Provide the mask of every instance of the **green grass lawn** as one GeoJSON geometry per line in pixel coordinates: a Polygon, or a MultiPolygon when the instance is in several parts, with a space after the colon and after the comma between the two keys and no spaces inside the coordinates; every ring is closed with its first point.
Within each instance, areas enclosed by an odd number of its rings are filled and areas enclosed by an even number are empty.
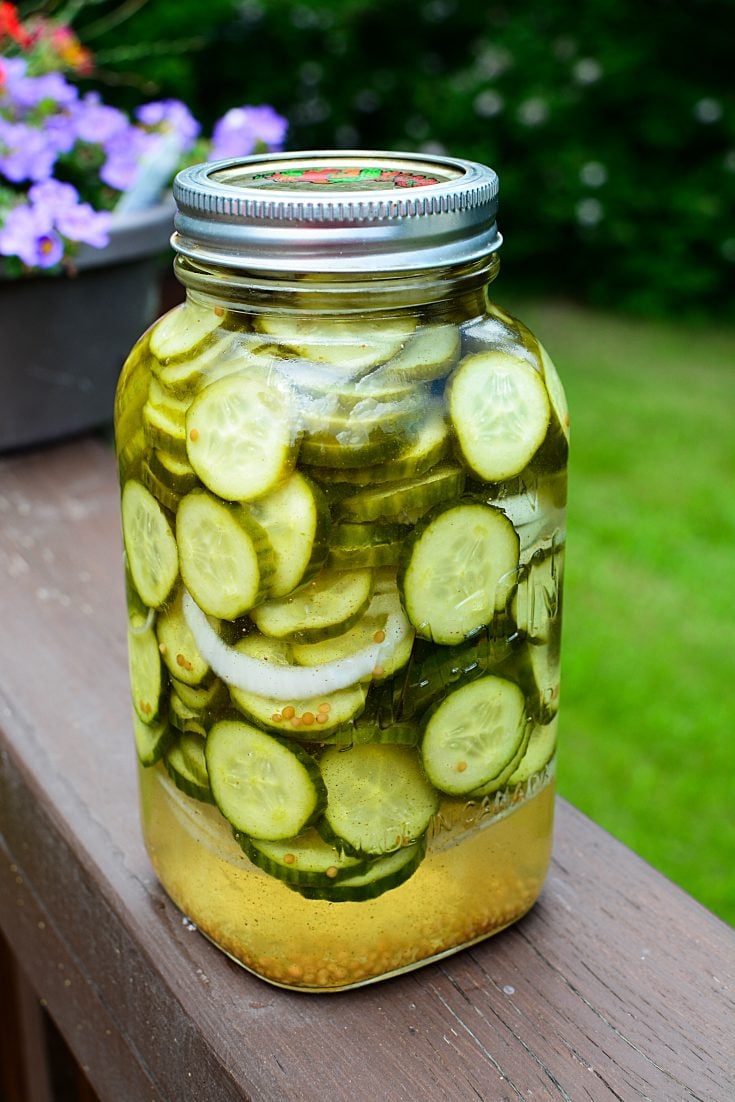
{"type": "Polygon", "coordinates": [[[735,923],[735,331],[609,316],[565,303],[507,303],[537,333],[555,360],[566,385],[572,417],[572,448],[563,655],[559,771],[561,793],[724,919],[735,923]]]}

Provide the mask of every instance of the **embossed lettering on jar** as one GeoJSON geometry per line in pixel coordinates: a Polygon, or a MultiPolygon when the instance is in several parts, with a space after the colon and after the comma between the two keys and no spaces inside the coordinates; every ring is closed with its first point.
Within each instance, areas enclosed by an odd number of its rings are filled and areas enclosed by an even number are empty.
{"type": "Polygon", "coordinates": [[[195,166],[177,178],[176,269],[187,299],[142,336],[123,369],[116,399],[116,441],[120,468],[133,724],[139,762],[143,828],[150,859],[166,891],[197,928],[246,968],[277,985],[322,992],[362,984],[426,963],[493,934],[525,914],[540,893],[549,863],[553,812],[569,417],[557,370],[535,335],[497,304],[491,286],[498,270],[497,176],[483,165],[445,157],[317,151],[195,166]]]}

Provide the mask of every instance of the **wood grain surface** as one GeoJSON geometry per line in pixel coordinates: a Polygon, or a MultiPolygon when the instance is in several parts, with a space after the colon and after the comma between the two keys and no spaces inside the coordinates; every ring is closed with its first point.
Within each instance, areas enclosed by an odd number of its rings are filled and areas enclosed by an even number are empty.
{"type": "Polygon", "coordinates": [[[84,440],[0,461],[0,928],[103,1102],[228,1102],[236,1100],[408,1100],[653,1100],[657,1102],[731,1102],[735,1097],[735,1015],[733,1011],[734,937],[725,925],[568,805],[558,800],[555,857],[542,899],[523,922],[481,945],[396,979],[348,993],[317,996],[278,991],[241,970],[200,936],[166,898],[151,871],[139,834],[134,750],[129,715],[117,491],[112,456],[100,442],[84,440]]]}

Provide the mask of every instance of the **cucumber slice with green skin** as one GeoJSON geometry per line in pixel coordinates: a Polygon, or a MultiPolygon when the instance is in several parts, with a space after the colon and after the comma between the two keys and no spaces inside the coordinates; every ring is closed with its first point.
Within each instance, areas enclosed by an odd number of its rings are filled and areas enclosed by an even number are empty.
{"type": "Polygon", "coordinates": [[[251,610],[251,617],[263,635],[295,642],[312,643],[341,634],[357,622],[367,609],[372,596],[373,576],[370,570],[344,572],[325,570],[291,596],[266,602],[251,610]]]}
{"type": "Polygon", "coordinates": [[[338,394],[332,393],[320,399],[302,403],[301,407],[305,433],[304,444],[317,440],[324,440],[329,444],[335,442],[346,447],[367,447],[376,440],[382,441],[386,435],[405,434],[415,427],[424,417],[429,396],[427,392],[413,390],[399,401],[381,402],[373,398],[363,398],[354,404],[343,407],[338,394]]]}
{"type": "Polygon", "coordinates": [[[323,887],[296,886],[295,890],[308,899],[329,901],[333,903],[356,902],[364,902],[378,897],[388,891],[398,887],[411,877],[422,861],[426,850],[426,839],[420,839],[397,851],[373,860],[365,872],[357,873],[323,887]]]}
{"type": "Polygon", "coordinates": [[[357,724],[352,733],[353,737],[352,744],[372,743],[388,745],[415,747],[419,744],[421,737],[421,730],[417,723],[401,722],[382,727],[375,724],[365,725],[357,724]]]}
{"type": "Polygon", "coordinates": [[[525,698],[518,684],[493,675],[487,675],[452,692],[430,712],[424,726],[421,754],[426,775],[437,789],[450,795],[459,796],[473,792],[499,775],[512,761],[522,743],[526,731],[525,698]]]}
{"type": "Polygon", "coordinates": [[[551,415],[551,406],[542,376],[527,360],[501,351],[488,351],[467,357],[457,367],[448,384],[449,412],[461,456],[471,471],[487,482],[503,481],[518,475],[528,465],[546,437],[551,415]]]}
{"type": "Polygon", "coordinates": [[[204,737],[206,736],[206,726],[203,720],[203,714],[200,710],[192,708],[185,704],[175,691],[170,694],[169,701],[169,720],[172,726],[179,732],[189,731],[204,737]]]}
{"type": "Polygon", "coordinates": [[[182,496],[198,486],[199,480],[195,472],[187,460],[155,448],[148,457],[148,463],[151,473],[159,482],[164,484],[175,494],[182,496]]]}
{"type": "Polygon", "coordinates": [[[147,620],[135,613],[129,622],[128,635],[128,655],[131,691],[133,704],[136,715],[145,724],[154,724],[161,714],[165,703],[164,685],[161,658],[155,632],[152,626],[146,626],[147,620]]]}
{"type": "MultiPolygon", "coordinates": [[[[331,638],[309,644],[293,643],[291,649],[294,660],[300,665],[310,667],[319,666],[346,659],[366,649],[372,644],[380,644],[385,639],[385,629],[390,617],[403,619],[403,613],[397,591],[393,585],[390,590],[375,593],[365,614],[347,631],[331,638]]],[[[398,644],[380,661],[366,677],[366,681],[377,681],[391,675],[407,663],[411,654],[414,634],[410,628],[398,644]]]]}
{"type": "Polygon", "coordinates": [[[143,459],[140,470],[140,481],[153,495],[163,508],[171,512],[175,513],[181,500],[182,494],[176,492],[158,478],[152,471],[149,460],[143,459]]]}
{"type": "Polygon", "coordinates": [[[223,719],[211,727],[206,744],[206,761],[210,787],[219,810],[235,829],[253,838],[277,841],[295,837],[319,817],[326,803],[326,790],[316,762],[299,747],[281,741],[244,722],[223,719]]]}
{"type": "Polygon", "coordinates": [[[366,377],[363,387],[372,389],[389,385],[391,381],[409,383],[428,382],[445,377],[456,363],[460,353],[460,336],[458,328],[450,324],[441,324],[418,329],[397,355],[366,377]]]}
{"type": "Polygon", "coordinates": [[[128,565],[134,586],[142,601],[149,607],[158,608],[166,601],[178,578],[179,568],[176,541],[165,512],[155,497],[138,480],[130,479],[123,486],[121,505],[123,538],[128,565]]]}
{"type": "Polygon", "coordinates": [[[274,554],[264,531],[243,507],[219,501],[204,490],[194,490],[181,501],[177,515],[176,528],[181,575],[185,585],[200,607],[211,616],[232,620],[252,609],[267,592],[274,566],[274,554]]]}
{"type": "Polygon", "coordinates": [[[530,721],[526,727],[526,732],[517,751],[506,767],[494,778],[470,794],[471,798],[478,798],[490,795],[507,787],[514,772],[518,767],[529,745],[531,726],[530,721]]]}
{"type": "Polygon", "coordinates": [[[544,379],[552,407],[562,431],[568,440],[570,433],[570,420],[568,404],[564,388],[554,364],[546,350],[540,342],[536,342],[542,364],[544,379]]]}
{"type": "Polygon", "coordinates": [[[160,653],[166,666],[173,677],[191,686],[200,685],[211,673],[209,665],[199,652],[190,630],[183,615],[182,606],[182,595],[180,589],[172,600],[158,616],[156,630],[160,653]]]}
{"type": "Polygon", "coordinates": [[[323,467],[330,469],[360,468],[383,461],[397,455],[401,449],[403,438],[399,433],[385,431],[378,426],[369,439],[361,439],[357,436],[350,439],[348,433],[340,433],[339,437],[325,432],[316,432],[303,440],[300,453],[300,462],[308,466],[323,467]]]}
{"type": "Polygon", "coordinates": [[[394,458],[387,458],[384,462],[371,467],[357,468],[336,468],[332,469],[316,468],[310,471],[317,480],[330,484],[334,482],[368,486],[415,477],[422,475],[448,456],[450,449],[450,439],[448,426],[441,412],[434,409],[419,426],[408,444],[404,446],[394,458]]]}
{"type": "Polygon", "coordinates": [[[201,717],[211,718],[215,712],[219,708],[229,699],[227,690],[222,681],[214,676],[200,685],[194,686],[189,685],[172,676],[171,685],[173,690],[185,706],[201,717]]]}
{"type": "Polygon", "coordinates": [[[274,571],[269,584],[269,596],[273,598],[283,597],[316,575],[324,564],[328,552],[331,521],[328,504],[321,490],[300,472],[295,472],[284,483],[267,495],[250,504],[249,511],[266,532],[275,557],[274,571]]]}
{"type": "Polygon", "coordinates": [[[551,549],[540,549],[533,554],[529,562],[520,570],[518,585],[510,604],[510,613],[520,631],[535,643],[546,643],[551,639],[555,624],[561,612],[564,547],[558,545],[551,549]]]}
{"type": "Polygon", "coordinates": [[[408,525],[368,523],[364,524],[346,522],[333,527],[328,563],[335,569],[342,570],[394,566],[398,564],[406,537],[410,530],[408,525]]]}
{"type": "Polygon", "coordinates": [[[543,726],[535,726],[532,731],[526,751],[517,767],[508,779],[508,785],[513,786],[524,783],[532,776],[542,771],[552,759],[556,750],[558,721],[555,717],[551,722],[543,726]]]}
{"type": "MultiPolygon", "coordinates": [[[[139,479],[143,457],[149,451],[149,445],[143,429],[139,428],[126,442],[120,446],[118,453],[118,462],[121,485],[132,478],[139,479]]],[[[125,437],[121,435],[118,438],[118,445],[125,437]]]]}
{"type": "Polygon", "coordinates": [[[176,739],[177,733],[165,719],[150,724],[142,722],[138,715],[134,713],[133,718],[135,743],[138,759],[143,766],[148,768],[160,761],[174,743],[176,739]]]}
{"type": "Polygon", "coordinates": [[[162,449],[180,458],[186,458],[186,431],[184,418],[178,413],[164,407],[160,407],[149,400],[145,404],[142,411],[142,418],[144,434],[150,448],[162,449]]]}
{"type": "Polygon", "coordinates": [[[290,348],[300,356],[317,363],[332,365],[345,375],[361,373],[383,363],[399,352],[407,338],[411,336],[415,328],[415,319],[410,315],[372,320],[360,319],[323,318],[314,319],[293,315],[275,315],[263,314],[256,319],[256,329],[284,348],[290,348]]]}
{"type": "Polygon", "coordinates": [[[327,889],[335,883],[365,871],[369,863],[368,858],[358,858],[341,853],[334,847],[324,841],[315,829],[311,828],[299,837],[277,842],[251,839],[236,831],[235,838],[252,862],[266,872],[290,885],[327,889]]]}
{"type": "Polygon", "coordinates": [[[480,502],[466,500],[457,504],[440,507],[421,523],[407,542],[404,560],[399,571],[398,583],[405,609],[419,636],[444,645],[457,644],[491,622],[497,613],[506,606],[516,582],[519,557],[519,540],[514,528],[502,511],[480,502]]]}
{"type": "Polygon", "coordinates": [[[193,401],[186,416],[186,447],[188,460],[204,485],[218,496],[228,501],[251,501],[271,491],[291,472],[296,458],[299,430],[292,394],[286,387],[260,371],[229,375],[205,387],[193,401]]]}
{"type": "Polygon", "coordinates": [[[160,361],[186,357],[196,351],[203,341],[223,324],[224,312],[218,307],[202,306],[190,302],[186,302],[172,310],[156,323],[151,332],[149,345],[151,353],[160,361]]]}
{"type": "Polygon", "coordinates": [[[417,752],[410,747],[370,744],[355,745],[349,750],[330,748],[322,756],[319,764],[328,795],[326,810],[319,826],[320,833],[345,851],[358,854],[384,854],[411,844],[423,836],[438,805],[438,796],[425,777],[417,752]]]}
{"type": "MultiPolygon", "coordinates": [[[[232,687],[230,693],[233,703],[248,718],[262,727],[287,736],[308,741],[319,741],[327,734],[349,722],[363,710],[367,691],[363,685],[357,684],[350,687],[312,697],[303,698],[295,697],[274,698],[232,687]]],[[[292,658],[290,645],[281,640],[269,639],[261,635],[254,634],[243,639],[235,646],[238,651],[277,666],[288,666],[292,658]]]]}
{"type": "Polygon", "coordinates": [[[198,351],[182,359],[178,359],[161,364],[154,360],[153,367],[155,375],[168,394],[176,398],[190,401],[205,386],[216,379],[243,369],[247,367],[247,362],[238,353],[237,337],[229,331],[219,331],[203,342],[198,351]]]}
{"type": "Polygon", "coordinates": [[[427,713],[428,709],[448,693],[490,672],[505,676],[514,670],[517,652],[521,644],[517,637],[505,634],[491,635],[484,631],[456,646],[438,648],[418,640],[414,647],[401,696],[398,714],[401,719],[416,719],[427,713]]]}
{"type": "Polygon", "coordinates": [[[183,731],[165,756],[164,761],[167,772],[178,788],[187,795],[202,802],[213,804],[214,802],[209,782],[205,754],[206,740],[200,735],[191,731],[183,731]]]}
{"type": "Polygon", "coordinates": [[[405,516],[421,516],[438,503],[458,497],[464,489],[465,475],[461,468],[453,465],[442,465],[417,478],[404,480],[364,490],[344,498],[335,506],[340,518],[359,521],[371,521],[380,518],[396,518],[400,521],[405,516]]]}

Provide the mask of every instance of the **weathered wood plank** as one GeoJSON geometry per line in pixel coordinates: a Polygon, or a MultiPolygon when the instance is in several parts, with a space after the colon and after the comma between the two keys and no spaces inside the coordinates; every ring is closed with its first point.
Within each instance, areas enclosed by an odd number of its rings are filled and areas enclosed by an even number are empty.
{"type": "Polygon", "coordinates": [[[720,1102],[735,1095],[732,934],[723,924],[570,807],[559,800],[555,860],[542,900],[525,920],[487,943],[412,974],[363,990],[322,998],[272,989],[236,967],[188,926],[155,882],[138,831],[134,751],[129,726],[119,525],[112,458],[102,445],[89,440],[0,461],[0,605],[4,625],[0,650],[0,927],[104,1102],[354,1099],[569,1099],[642,1099],[720,1102]]]}

